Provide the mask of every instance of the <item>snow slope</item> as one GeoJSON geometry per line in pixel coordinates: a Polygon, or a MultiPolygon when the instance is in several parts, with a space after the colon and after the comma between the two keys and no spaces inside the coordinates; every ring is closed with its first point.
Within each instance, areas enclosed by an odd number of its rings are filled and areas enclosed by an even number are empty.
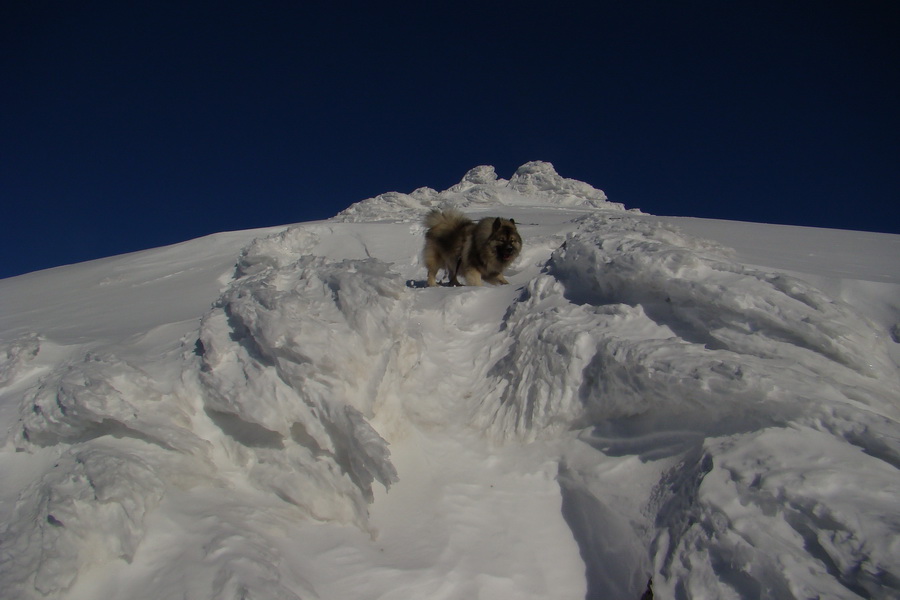
{"type": "Polygon", "coordinates": [[[658,598],[888,598],[900,595],[900,425],[898,236],[658,217],[628,210],[585,183],[561,178],[548,163],[534,162],[501,180],[491,167],[477,167],[450,189],[386,194],[355,204],[331,220],[274,229],[221,234],[169,247],[0,280],[0,418],[6,429],[0,460],[0,581],[4,598],[127,599],[176,598],[640,598],[650,579],[658,598]],[[514,217],[526,242],[505,287],[423,288],[421,218],[431,207],[455,205],[472,214],[514,217]]]}

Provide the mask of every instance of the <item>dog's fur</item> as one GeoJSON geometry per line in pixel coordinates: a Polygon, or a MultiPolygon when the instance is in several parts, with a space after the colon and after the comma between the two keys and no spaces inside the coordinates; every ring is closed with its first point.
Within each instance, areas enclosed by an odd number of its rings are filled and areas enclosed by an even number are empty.
{"type": "Polygon", "coordinates": [[[427,285],[436,286],[436,274],[442,269],[447,270],[450,285],[461,286],[458,276],[462,275],[468,285],[481,286],[483,281],[494,284],[508,284],[503,272],[520,253],[523,244],[514,220],[490,217],[474,222],[456,209],[439,210],[434,208],[425,218],[424,222],[427,228],[423,257],[427,270],[427,285]]]}

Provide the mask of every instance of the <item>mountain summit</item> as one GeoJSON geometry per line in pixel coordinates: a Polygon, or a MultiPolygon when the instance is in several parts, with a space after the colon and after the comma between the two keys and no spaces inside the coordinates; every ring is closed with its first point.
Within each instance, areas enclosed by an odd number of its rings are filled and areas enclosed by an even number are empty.
{"type": "Polygon", "coordinates": [[[441,192],[428,188],[420,188],[409,194],[390,192],[354,204],[336,216],[339,221],[368,221],[389,219],[403,221],[421,218],[420,211],[442,206],[450,206],[461,209],[478,208],[492,205],[513,206],[531,205],[551,207],[584,207],[625,210],[621,204],[609,202],[604,192],[594,188],[587,183],[561,177],[550,162],[532,161],[518,168],[509,180],[499,179],[493,166],[479,166],[468,171],[460,182],[441,192]]]}

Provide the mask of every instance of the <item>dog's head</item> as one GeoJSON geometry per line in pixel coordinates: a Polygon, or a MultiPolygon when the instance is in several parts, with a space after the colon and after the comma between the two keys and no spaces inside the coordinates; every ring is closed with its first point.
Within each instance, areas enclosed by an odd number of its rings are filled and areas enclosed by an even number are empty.
{"type": "Polygon", "coordinates": [[[522,247],[522,240],[517,230],[514,219],[504,219],[497,217],[492,224],[492,232],[489,241],[490,245],[498,260],[504,264],[508,264],[514,260],[520,252],[522,247]]]}

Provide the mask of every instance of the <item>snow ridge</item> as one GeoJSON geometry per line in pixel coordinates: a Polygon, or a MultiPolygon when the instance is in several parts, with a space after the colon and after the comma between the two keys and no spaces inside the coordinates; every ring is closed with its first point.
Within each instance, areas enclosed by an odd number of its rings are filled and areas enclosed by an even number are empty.
{"type": "MultiPolygon", "coordinates": [[[[400,278],[377,259],[335,262],[307,255],[287,266],[266,268],[238,278],[202,322],[198,344],[201,382],[206,393],[205,410],[233,434],[248,455],[242,461],[251,467],[252,481],[311,511],[315,518],[365,524],[366,502],[372,499],[371,483],[376,480],[388,487],[397,478],[386,443],[366,421],[372,416],[374,397],[366,385],[382,376],[384,367],[379,357],[388,350],[408,305],[400,278]],[[347,474],[353,485],[341,476],[347,474]]],[[[240,273],[267,260],[250,251],[241,256],[240,273]]]]}
{"type": "Polygon", "coordinates": [[[854,309],[799,279],[738,264],[728,250],[613,203],[590,185],[560,177],[548,162],[523,165],[508,182],[489,167],[477,167],[445,192],[388,193],[356,204],[328,222],[293,226],[255,239],[242,250],[212,305],[178,346],[161,353],[127,345],[58,347],[41,331],[2,341],[0,391],[19,414],[0,456],[0,466],[25,465],[0,503],[0,584],[9,598],[232,598],[403,597],[403,593],[449,597],[640,597],[649,578],[660,597],[888,598],[900,591],[900,513],[895,509],[900,465],[900,377],[886,346],[891,338],[854,309]],[[507,287],[421,289],[421,214],[444,204],[515,217],[527,243],[507,287]],[[554,580],[580,554],[583,581],[554,580]],[[528,522],[512,520],[523,506],[555,507],[528,522]],[[333,557],[345,572],[325,576],[324,557],[333,557]],[[507,538],[512,559],[490,558],[507,538]],[[515,523],[514,531],[496,531],[496,523],[515,523]]]}

